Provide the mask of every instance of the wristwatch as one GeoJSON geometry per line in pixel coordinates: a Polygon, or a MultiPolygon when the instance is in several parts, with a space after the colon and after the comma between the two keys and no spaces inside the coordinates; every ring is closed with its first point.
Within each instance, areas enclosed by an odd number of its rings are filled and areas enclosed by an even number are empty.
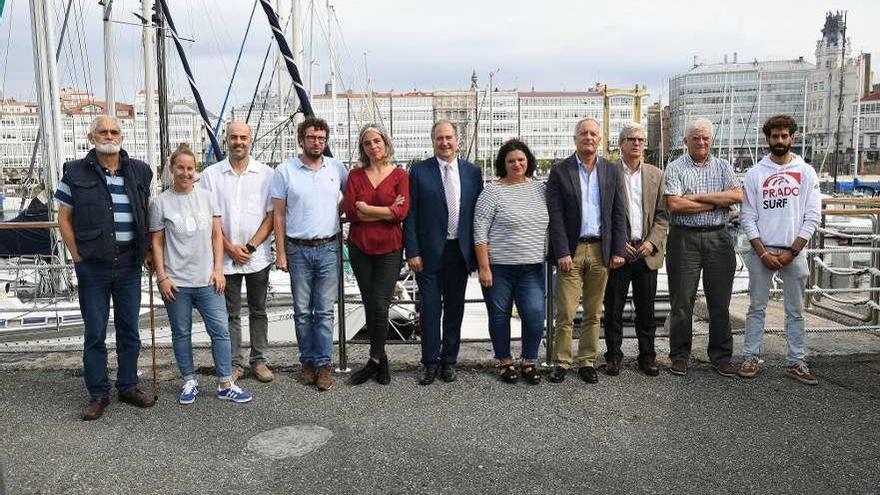
{"type": "Polygon", "coordinates": [[[246,243],[245,246],[245,247],[249,253],[253,254],[256,250],[256,248],[252,245],[250,243],[246,243]]]}

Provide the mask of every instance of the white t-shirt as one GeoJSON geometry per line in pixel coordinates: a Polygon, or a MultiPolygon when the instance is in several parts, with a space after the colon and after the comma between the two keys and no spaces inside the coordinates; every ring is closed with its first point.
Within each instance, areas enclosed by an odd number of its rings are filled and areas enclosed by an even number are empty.
{"type": "Polygon", "coordinates": [[[214,265],[212,250],[212,223],[216,210],[211,203],[210,192],[195,187],[190,193],[182,194],[169,189],[152,199],[149,205],[149,232],[164,231],[164,258],[165,272],[178,287],[201,287],[209,285],[214,265]]]}

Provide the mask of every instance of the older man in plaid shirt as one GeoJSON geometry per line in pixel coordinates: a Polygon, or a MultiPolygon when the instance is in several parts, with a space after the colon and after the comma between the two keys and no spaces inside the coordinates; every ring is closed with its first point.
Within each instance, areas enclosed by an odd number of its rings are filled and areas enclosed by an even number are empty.
{"type": "Polygon", "coordinates": [[[670,345],[671,373],[678,375],[686,375],[691,352],[693,308],[701,272],[710,320],[708,355],[713,366],[722,376],[734,377],[739,369],[730,362],[733,348],[729,316],[729,307],[736,264],[733,239],[726,229],[729,207],[742,201],[742,190],[730,163],[710,155],[713,132],[712,123],[704,119],[695,119],[689,123],[684,141],[688,151],[667,166],[665,191],[670,225],[667,247],[667,268],[671,303],[670,330],[670,345]]]}

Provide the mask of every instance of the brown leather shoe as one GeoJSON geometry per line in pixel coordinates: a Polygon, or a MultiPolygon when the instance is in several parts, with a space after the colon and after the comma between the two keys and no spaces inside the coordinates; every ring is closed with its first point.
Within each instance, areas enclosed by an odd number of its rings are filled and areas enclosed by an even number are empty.
{"type": "Polygon", "coordinates": [[[712,365],[719,375],[730,378],[736,377],[740,367],[729,362],[719,362],[712,365]]]}
{"type": "Polygon", "coordinates": [[[302,371],[302,383],[306,385],[314,385],[317,380],[317,371],[313,365],[309,364],[303,364],[302,371]]]}
{"type": "Polygon", "coordinates": [[[145,394],[137,388],[133,388],[124,392],[119,392],[119,401],[127,403],[142,408],[148,408],[155,405],[155,399],[145,394]]]}
{"type": "Polygon", "coordinates": [[[243,376],[244,372],[243,368],[240,366],[235,365],[233,368],[231,376],[231,380],[234,384],[236,382],[243,376]]]}
{"type": "Polygon", "coordinates": [[[332,379],[331,370],[330,365],[326,365],[319,368],[316,383],[316,385],[319,391],[328,391],[333,387],[334,383],[332,379]]]}
{"type": "Polygon", "coordinates": [[[256,365],[252,366],[251,370],[253,374],[254,374],[258,381],[265,383],[271,382],[274,378],[273,374],[264,361],[259,361],[256,365]]]}
{"type": "Polygon", "coordinates": [[[89,405],[82,411],[81,418],[86,421],[91,421],[96,420],[102,416],[106,407],[110,404],[110,397],[101,397],[103,398],[90,402],[89,405]]]}

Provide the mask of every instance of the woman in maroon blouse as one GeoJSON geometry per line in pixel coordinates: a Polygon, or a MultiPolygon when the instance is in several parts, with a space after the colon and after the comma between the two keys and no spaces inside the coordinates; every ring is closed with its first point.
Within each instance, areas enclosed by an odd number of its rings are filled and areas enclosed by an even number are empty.
{"type": "Polygon", "coordinates": [[[360,132],[358,141],[359,165],[350,172],[346,185],[343,200],[343,211],[350,222],[348,241],[349,258],[358,284],[365,309],[366,325],[370,338],[370,358],[364,367],[352,374],[351,384],[361,384],[374,377],[380,384],[388,384],[391,378],[388,360],[384,349],[389,326],[388,321],[389,308],[402,263],[403,237],[401,223],[407,215],[409,204],[409,185],[407,173],[392,162],[393,148],[388,135],[376,125],[366,125],[360,132]]]}

